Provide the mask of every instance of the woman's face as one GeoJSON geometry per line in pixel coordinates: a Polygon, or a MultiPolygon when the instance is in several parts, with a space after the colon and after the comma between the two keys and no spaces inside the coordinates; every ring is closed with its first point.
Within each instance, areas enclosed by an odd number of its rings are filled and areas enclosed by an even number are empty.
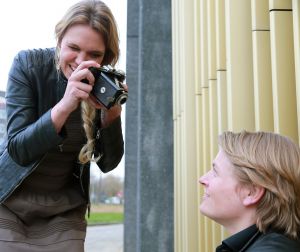
{"type": "Polygon", "coordinates": [[[242,201],[241,195],[243,195],[243,189],[240,185],[236,177],[233,172],[235,168],[231,162],[226,155],[224,151],[220,150],[213,162],[212,169],[200,178],[199,181],[204,187],[204,195],[201,202],[200,209],[201,213],[210,218],[214,220],[218,223],[224,226],[228,223],[233,223],[243,216],[242,215],[245,210],[242,201]]]}
{"type": "Polygon", "coordinates": [[[104,58],[105,50],[106,49],[102,35],[97,32],[88,25],[81,24],[77,24],[70,27],[65,34],[60,44],[59,64],[61,70],[67,79],[71,76],[72,72],[76,69],[81,62],[85,61],[92,60],[100,64],[104,58]]]}

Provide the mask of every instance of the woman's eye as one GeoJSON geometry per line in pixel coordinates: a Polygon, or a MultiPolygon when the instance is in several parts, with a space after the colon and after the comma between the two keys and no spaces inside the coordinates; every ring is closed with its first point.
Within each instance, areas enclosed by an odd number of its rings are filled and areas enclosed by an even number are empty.
{"type": "Polygon", "coordinates": [[[95,59],[98,59],[103,57],[103,55],[99,54],[92,54],[91,57],[95,59]]]}
{"type": "Polygon", "coordinates": [[[78,51],[79,49],[78,48],[73,46],[69,46],[70,49],[74,51],[78,51]]]}
{"type": "Polygon", "coordinates": [[[216,169],[214,168],[212,168],[212,171],[211,169],[213,176],[217,176],[218,175],[216,169]]]}

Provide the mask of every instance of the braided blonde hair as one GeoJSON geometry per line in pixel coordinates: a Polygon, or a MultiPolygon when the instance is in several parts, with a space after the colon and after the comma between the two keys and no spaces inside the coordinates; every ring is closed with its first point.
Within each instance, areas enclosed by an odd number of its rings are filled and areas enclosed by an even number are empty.
{"type": "MultiPolygon", "coordinates": [[[[105,45],[105,54],[101,65],[105,65],[109,64],[113,66],[116,64],[119,58],[119,39],[116,22],[112,13],[105,3],[99,0],[84,0],[77,3],[71,7],[56,26],[55,31],[57,43],[56,56],[57,63],[60,49],[60,44],[66,32],[71,26],[79,24],[87,24],[96,31],[102,35],[105,45]]],[[[95,136],[94,134],[96,110],[93,106],[92,108],[87,102],[83,101],[81,103],[81,113],[83,122],[83,126],[87,140],[86,144],[83,146],[79,154],[79,161],[83,164],[93,160],[95,141],[95,136]]],[[[99,160],[99,157],[94,160],[99,160]]]]}

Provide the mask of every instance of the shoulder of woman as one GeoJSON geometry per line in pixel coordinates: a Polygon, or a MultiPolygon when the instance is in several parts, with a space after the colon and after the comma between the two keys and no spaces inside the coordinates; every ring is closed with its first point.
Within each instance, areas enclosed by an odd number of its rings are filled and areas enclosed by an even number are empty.
{"type": "Polygon", "coordinates": [[[54,64],[55,50],[54,48],[47,48],[45,49],[31,49],[23,50],[19,51],[15,58],[16,61],[20,61],[18,62],[23,65],[26,64],[28,68],[35,67],[40,67],[46,64],[54,64]]]}
{"type": "Polygon", "coordinates": [[[272,232],[271,232],[260,236],[255,243],[251,246],[247,252],[258,252],[256,251],[263,252],[277,252],[296,251],[300,251],[300,241],[298,240],[293,240],[284,235],[280,233],[272,232]]]}

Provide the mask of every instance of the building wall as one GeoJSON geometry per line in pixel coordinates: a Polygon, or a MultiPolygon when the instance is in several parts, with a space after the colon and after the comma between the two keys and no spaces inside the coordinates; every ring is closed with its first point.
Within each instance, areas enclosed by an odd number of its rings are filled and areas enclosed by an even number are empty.
{"type": "Polygon", "coordinates": [[[173,152],[172,89],[172,71],[171,0],[128,0],[127,21],[127,51],[126,82],[129,88],[129,97],[126,103],[125,180],[125,213],[124,252],[174,252],[173,233],[174,228],[173,207],[173,180],[173,152]]]}
{"type": "Polygon", "coordinates": [[[210,168],[212,160],[218,151],[217,136],[224,130],[240,131],[244,129],[252,131],[260,130],[277,132],[288,136],[299,142],[300,110],[300,0],[184,0],[172,0],[173,89],[174,151],[174,185],[175,252],[202,252],[213,251],[223,238],[227,236],[223,228],[199,214],[199,206],[202,193],[202,189],[198,182],[198,178],[210,168]]]}

